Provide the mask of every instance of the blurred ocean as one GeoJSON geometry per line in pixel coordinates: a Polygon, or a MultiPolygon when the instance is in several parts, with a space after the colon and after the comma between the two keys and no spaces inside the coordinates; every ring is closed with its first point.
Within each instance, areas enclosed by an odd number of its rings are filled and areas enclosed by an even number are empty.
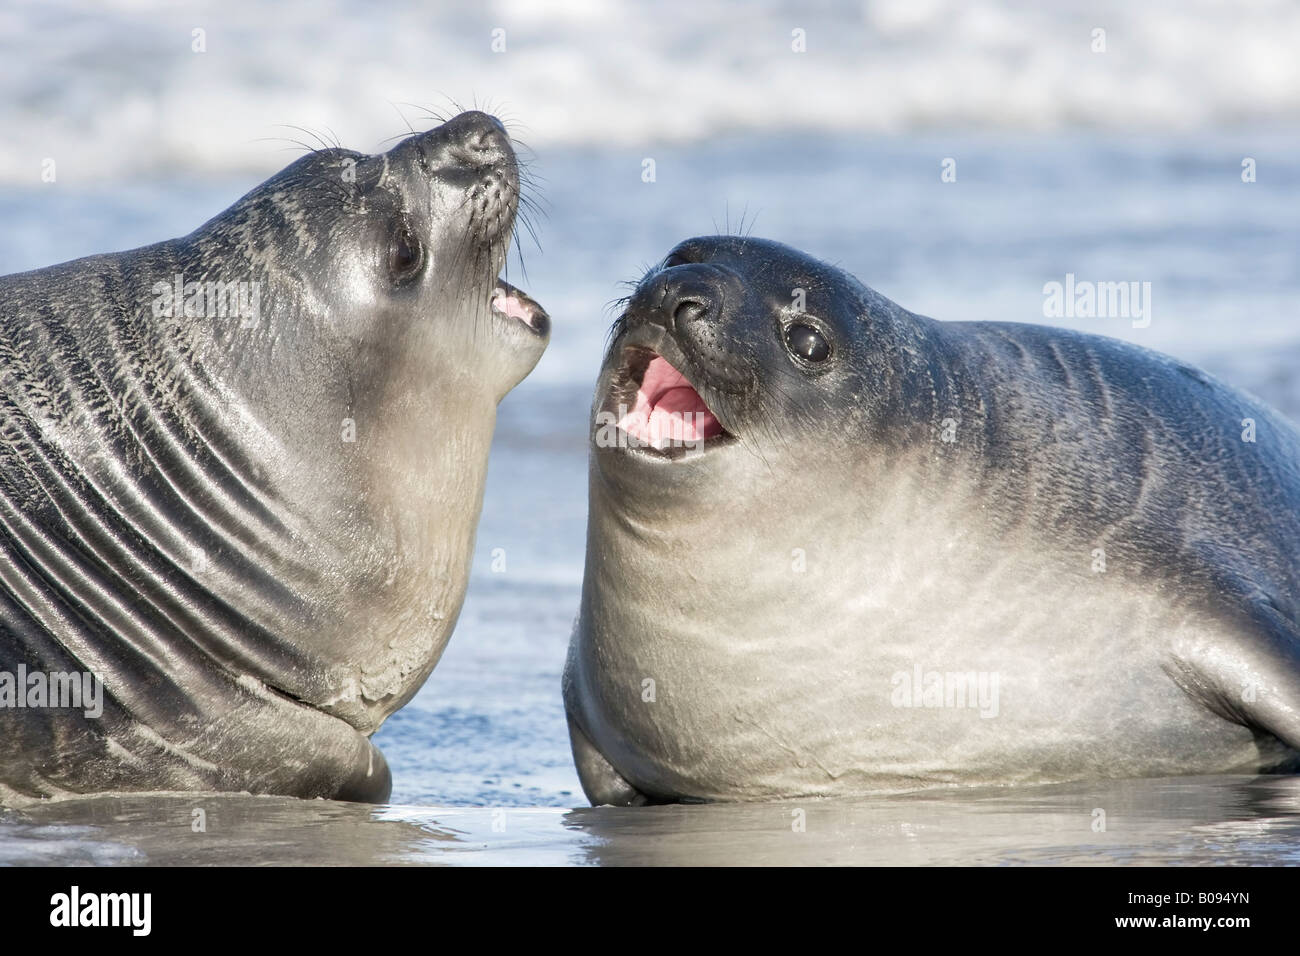
{"type": "Polygon", "coordinates": [[[731,0],[488,0],[478,3],[342,0],[265,4],[250,0],[9,0],[0,12],[0,129],[0,180],[29,183],[42,156],[61,157],[68,181],[119,181],[180,173],[268,172],[279,164],[261,137],[287,134],[277,123],[333,132],[346,144],[367,150],[403,128],[399,109],[415,122],[423,109],[448,109],[451,101],[502,109],[535,145],[641,145],[649,141],[703,142],[738,132],[910,132],[964,128],[994,130],[1110,129],[1146,133],[1283,122],[1300,117],[1300,7],[1289,0],[857,0],[731,0]],[[1092,52],[1095,29],[1105,30],[1105,53],[1092,52]],[[203,30],[205,53],[192,52],[194,30],[203,30]],[[804,54],[791,51],[796,31],[803,31],[804,54]]]}
{"type": "MultiPolygon", "coordinates": [[[[358,150],[380,151],[407,128],[431,125],[426,113],[476,105],[498,111],[522,140],[547,213],[508,273],[551,311],[554,343],[532,376],[503,402],[468,600],[446,655],[421,693],[376,735],[394,770],[394,803],[425,806],[574,807],[585,804],[570,762],[558,682],[582,576],[586,495],[586,416],[613,300],[651,263],[686,236],[741,229],[796,245],[840,265],[907,308],[945,320],[1048,321],[1127,339],[1192,360],[1300,416],[1300,9],[1296,3],[1038,3],[1007,0],[747,4],[742,15],[720,1],[576,0],[567,3],[371,4],[356,0],[276,5],[274,15],[248,0],[201,3],[11,1],[0,15],[0,274],[185,234],[296,156],[315,133],[358,150]],[[1045,319],[1043,286],[1070,273],[1083,280],[1151,282],[1151,325],[1139,329],[1126,319],[1045,319]],[[57,182],[40,181],[45,158],[57,161],[57,182]],[[491,572],[492,549],[505,548],[505,573],[491,572]],[[1105,29],[1106,52],[1092,53],[1093,29],[1105,29]],[[792,30],[805,30],[806,53],[792,52],[792,30]],[[940,181],[946,159],[955,160],[956,182],[940,181]],[[1244,160],[1254,160],[1256,182],[1242,182],[1244,160]],[[505,53],[491,52],[496,28],[504,30],[505,53]],[[654,159],[655,181],[643,182],[644,160],[654,159]],[[199,27],[207,52],[191,51],[199,27]]],[[[1231,780],[1195,796],[1170,784],[1211,829],[1237,819],[1231,780]]],[[[1146,807],[1158,819],[1166,790],[1146,807]]],[[[577,825],[557,816],[543,830],[577,825]]],[[[1265,840],[1250,859],[1275,853],[1265,840]]]]}

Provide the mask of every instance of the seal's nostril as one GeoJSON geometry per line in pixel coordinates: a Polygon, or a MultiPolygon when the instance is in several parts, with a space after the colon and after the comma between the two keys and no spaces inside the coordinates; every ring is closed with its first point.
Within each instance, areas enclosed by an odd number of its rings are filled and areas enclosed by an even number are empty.
{"type": "Polygon", "coordinates": [[[469,149],[483,151],[499,149],[503,140],[503,134],[498,130],[496,128],[477,131],[468,138],[466,145],[469,149]]]}
{"type": "Polygon", "coordinates": [[[680,301],[675,307],[673,313],[673,320],[675,325],[680,326],[704,319],[709,314],[709,306],[702,302],[688,298],[680,301]]]}
{"type": "Polygon", "coordinates": [[[457,151],[469,163],[489,165],[501,162],[507,154],[507,140],[503,133],[493,130],[476,131],[460,143],[457,151]]]}
{"type": "Polygon", "coordinates": [[[449,155],[458,163],[474,167],[489,167],[508,162],[513,158],[513,152],[508,135],[502,123],[495,117],[479,111],[471,111],[455,117],[431,133],[444,143],[449,155]]]}

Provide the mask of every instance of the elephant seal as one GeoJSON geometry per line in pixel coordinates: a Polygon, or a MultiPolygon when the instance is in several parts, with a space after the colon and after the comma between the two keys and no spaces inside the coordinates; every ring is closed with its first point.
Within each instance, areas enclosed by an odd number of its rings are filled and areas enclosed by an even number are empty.
{"type": "Polygon", "coordinates": [[[685,241],[641,281],[616,324],[594,398],[586,578],[563,681],[575,762],[588,798],[595,804],[776,799],[931,786],[1295,769],[1300,745],[1300,435],[1260,402],[1179,361],[1112,339],[1030,324],[937,321],[908,312],[838,269],[769,240],[716,236],[685,241]]]}
{"type": "Polygon", "coordinates": [[[453,629],[465,592],[497,402],[535,366],[548,340],[549,320],[538,304],[500,279],[519,201],[519,169],[508,136],[495,117],[470,111],[375,156],[331,148],[304,156],[185,238],[0,278],[0,800],[110,791],[173,790],[240,791],[382,802],[392,787],[387,764],[367,737],[427,679],[453,629]]]}

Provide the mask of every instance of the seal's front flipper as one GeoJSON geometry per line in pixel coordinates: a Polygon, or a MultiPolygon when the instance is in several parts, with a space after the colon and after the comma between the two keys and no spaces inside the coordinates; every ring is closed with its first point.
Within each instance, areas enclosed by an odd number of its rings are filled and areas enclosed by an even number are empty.
{"type": "Polygon", "coordinates": [[[573,757],[585,795],[593,806],[607,805],[618,806],[641,806],[651,802],[647,796],[639,791],[623,777],[617,771],[590,741],[570,716],[568,722],[573,757]]]}
{"type": "Polygon", "coordinates": [[[1290,754],[1278,753],[1276,764],[1294,765],[1300,758],[1300,631],[1276,601],[1264,595],[1253,595],[1241,616],[1215,637],[1190,642],[1177,649],[1169,673],[1182,688],[1225,718],[1270,735],[1290,750],[1290,754]]]}
{"type": "Polygon", "coordinates": [[[383,754],[370,739],[365,738],[366,750],[366,758],[364,770],[358,762],[353,772],[340,786],[333,798],[342,801],[380,804],[387,803],[391,795],[392,783],[391,771],[383,754]]]}

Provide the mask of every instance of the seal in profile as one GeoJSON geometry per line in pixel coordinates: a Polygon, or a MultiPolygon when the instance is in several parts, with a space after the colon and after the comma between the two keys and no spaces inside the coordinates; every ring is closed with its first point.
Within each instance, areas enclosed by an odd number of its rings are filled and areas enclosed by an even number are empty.
{"type": "Polygon", "coordinates": [[[574,757],[592,803],[765,799],[928,786],[1295,769],[1300,743],[1300,435],[1262,403],[1179,361],[1113,339],[1028,324],[937,321],[910,313],[836,268],[773,241],[716,236],[685,241],[641,281],[615,328],[595,395],[586,574],[563,684],[574,757]]]}
{"type": "Polygon", "coordinates": [[[548,342],[549,320],[537,303],[500,279],[519,201],[519,169],[508,136],[494,117],[471,111],[376,156],[330,148],[303,157],[185,238],[0,278],[0,799],[108,791],[171,790],[245,791],[380,801],[390,792],[390,773],[368,736],[413,695],[433,669],[454,626],[465,591],[497,402],[531,370],[548,342]]]}

